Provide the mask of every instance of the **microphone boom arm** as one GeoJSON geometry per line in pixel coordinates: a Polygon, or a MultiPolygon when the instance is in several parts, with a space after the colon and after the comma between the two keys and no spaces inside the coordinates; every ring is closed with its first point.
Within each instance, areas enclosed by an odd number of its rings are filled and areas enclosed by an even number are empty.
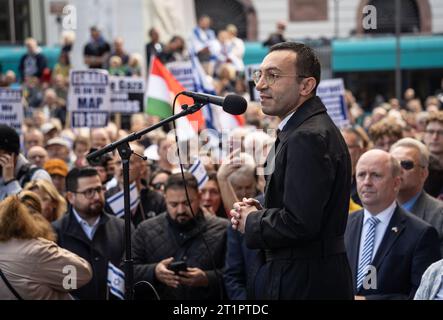
{"type": "Polygon", "coordinates": [[[179,113],[169,117],[161,121],[156,124],[151,126],[132,133],[125,137],[121,139],[111,143],[100,149],[88,154],[86,158],[90,161],[92,161],[118,148],[121,144],[130,142],[135,140],[139,140],[143,135],[156,129],[170,122],[182,117],[196,112],[201,109],[205,104],[197,103],[191,106],[184,105],[182,106],[183,110],[179,113]]]}
{"type": "Polygon", "coordinates": [[[124,210],[125,232],[125,257],[124,261],[125,273],[125,300],[133,300],[134,296],[133,273],[133,264],[131,242],[131,222],[130,199],[129,173],[130,165],[130,158],[133,152],[130,147],[129,142],[140,139],[143,135],[179,118],[196,112],[201,109],[204,105],[203,103],[196,103],[191,106],[183,105],[180,113],[171,116],[154,125],[145,128],[131,134],[121,139],[111,143],[99,150],[97,150],[87,155],[88,161],[93,161],[107,153],[117,149],[122,161],[123,184],[124,198],[124,210]]]}

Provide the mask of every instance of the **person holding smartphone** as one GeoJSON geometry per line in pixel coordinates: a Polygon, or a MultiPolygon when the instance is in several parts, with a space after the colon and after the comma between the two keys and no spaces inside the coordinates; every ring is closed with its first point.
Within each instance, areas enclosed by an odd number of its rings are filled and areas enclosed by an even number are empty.
{"type": "Polygon", "coordinates": [[[52,183],[51,177],[49,175],[46,171],[30,163],[20,152],[20,139],[18,133],[11,127],[4,125],[0,125],[0,201],[10,195],[18,194],[28,181],[41,179],[46,180],[52,183]]]}
{"type": "Polygon", "coordinates": [[[226,233],[229,222],[225,219],[204,213],[200,207],[201,203],[197,180],[192,174],[185,172],[183,181],[181,173],[172,174],[165,183],[165,198],[167,211],[139,224],[133,236],[132,246],[134,263],[134,282],[147,281],[153,285],[162,300],[191,300],[221,299],[223,293],[222,272],[226,247],[226,233]],[[187,187],[190,203],[189,207],[185,190],[185,182],[187,187]]]}

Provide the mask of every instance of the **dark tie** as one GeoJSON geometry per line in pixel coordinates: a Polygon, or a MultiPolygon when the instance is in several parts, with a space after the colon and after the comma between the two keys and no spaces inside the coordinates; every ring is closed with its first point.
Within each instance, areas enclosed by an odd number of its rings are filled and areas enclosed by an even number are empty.
{"type": "Polygon", "coordinates": [[[278,145],[280,142],[280,136],[281,130],[279,129],[277,129],[277,131],[275,143],[275,152],[276,152],[278,145]]]}

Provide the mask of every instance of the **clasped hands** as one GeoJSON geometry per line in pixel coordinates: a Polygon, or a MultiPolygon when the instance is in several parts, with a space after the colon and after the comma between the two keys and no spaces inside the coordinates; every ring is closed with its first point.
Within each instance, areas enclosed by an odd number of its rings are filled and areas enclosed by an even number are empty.
{"type": "Polygon", "coordinates": [[[246,220],[249,214],[258,210],[263,209],[258,200],[251,198],[243,198],[243,201],[234,203],[233,208],[230,212],[232,228],[241,232],[241,233],[245,233],[245,226],[246,220]]]}

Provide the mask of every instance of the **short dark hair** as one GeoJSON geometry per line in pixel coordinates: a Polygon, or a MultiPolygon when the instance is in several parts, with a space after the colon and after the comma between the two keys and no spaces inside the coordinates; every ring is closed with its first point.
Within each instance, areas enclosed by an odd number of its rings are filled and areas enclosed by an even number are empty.
{"type": "Polygon", "coordinates": [[[8,153],[13,153],[17,155],[20,153],[20,138],[18,134],[15,129],[6,125],[0,124],[0,149],[3,150],[8,153]]]}
{"type": "Polygon", "coordinates": [[[196,179],[192,174],[188,172],[184,172],[184,179],[185,177],[184,181],[181,173],[177,173],[171,174],[166,182],[165,187],[165,193],[169,188],[176,189],[184,189],[185,187],[185,182],[188,189],[192,189],[197,192],[198,192],[198,183],[196,179]]]}
{"type": "Polygon", "coordinates": [[[66,178],[66,190],[72,192],[76,192],[78,187],[78,180],[79,178],[88,177],[99,176],[98,172],[95,168],[91,167],[86,167],[82,168],[75,168],[69,171],[69,172],[66,178]]]}
{"type": "Polygon", "coordinates": [[[218,184],[217,172],[212,170],[207,172],[208,177],[208,181],[214,181],[218,184]]]}
{"type": "MultiPolygon", "coordinates": [[[[301,43],[291,42],[284,42],[273,45],[269,52],[285,50],[292,51],[297,54],[295,65],[298,75],[305,77],[314,77],[316,81],[316,85],[313,91],[314,95],[315,94],[321,78],[321,65],[318,58],[313,49],[306,45],[301,43]]],[[[300,81],[299,79],[296,81],[300,81]]]]}

